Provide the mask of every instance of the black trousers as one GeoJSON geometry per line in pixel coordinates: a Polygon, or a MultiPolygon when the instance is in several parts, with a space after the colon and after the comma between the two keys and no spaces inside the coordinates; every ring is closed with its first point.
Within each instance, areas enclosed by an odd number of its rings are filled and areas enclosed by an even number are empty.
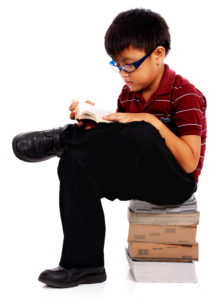
{"type": "Polygon", "coordinates": [[[193,175],[184,172],[166,146],[165,141],[151,124],[142,121],[126,123],[99,123],[95,128],[88,130],[75,124],[68,126],[61,136],[62,140],[70,146],[64,152],[59,162],[58,171],[60,182],[60,212],[64,235],[63,248],[60,263],[63,268],[104,266],[104,253],[105,223],[104,214],[101,202],[101,198],[105,197],[110,200],[125,200],[136,199],[157,204],[181,204],[189,198],[197,189],[197,185],[193,175]]]}

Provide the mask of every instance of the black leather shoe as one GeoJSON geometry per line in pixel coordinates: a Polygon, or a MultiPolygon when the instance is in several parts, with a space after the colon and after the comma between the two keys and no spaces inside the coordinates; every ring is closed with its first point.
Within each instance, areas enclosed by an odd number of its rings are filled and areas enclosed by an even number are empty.
{"type": "Polygon", "coordinates": [[[103,267],[78,268],[66,269],[60,266],[57,267],[52,269],[48,269],[42,272],[39,276],[38,280],[43,283],[49,286],[59,288],[65,288],[77,286],[77,285],[82,284],[100,283],[106,280],[107,276],[106,275],[105,268],[103,267]]]}
{"type": "Polygon", "coordinates": [[[63,144],[60,138],[60,134],[66,129],[68,125],[56,128],[50,130],[30,132],[24,133],[19,134],[14,137],[12,142],[12,146],[15,156],[21,160],[28,162],[38,162],[46,160],[56,156],[60,157],[67,146],[63,144]]]}

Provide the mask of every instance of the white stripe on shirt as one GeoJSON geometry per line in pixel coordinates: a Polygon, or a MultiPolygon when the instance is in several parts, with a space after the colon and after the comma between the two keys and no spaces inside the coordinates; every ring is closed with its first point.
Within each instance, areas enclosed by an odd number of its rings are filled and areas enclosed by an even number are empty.
{"type": "Polygon", "coordinates": [[[170,86],[174,89],[181,89],[183,87],[178,87],[170,86]]]}
{"type": "Polygon", "coordinates": [[[202,113],[204,113],[202,111],[196,108],[189,108],[191,109],[180,110],[182,111],[177,111],[175,114],[188,111],[192,110],[196,110],[202,113]]]}
{"type": "Polygon", "coordinates": [[[186,124],[178,126],[178,128],[186,126],[196,126],[203,127],[199,124],[194,124],[196,123],[192,124],[186,124]]]}
{"type": "Polygon", "coordinates": [[[157,99],[153,101],[160,102],[170,102],[170,100],[162,99],[157,99]]]}
{"type": "Polygon", "coordinates": [[[126,100],[120,100],[120,103],[122,103],[130,101],[141,101],[138,99],[128,99],[126,100]]]}
{"type": "Polygon", "coordinates": [[[174,103],[181,98],[189,95],[194,95],[200,97],[201,98],[203,97],[195,93],[188,93],[186,94],[185,94],[179,97],[174,100],[174,103]]]}

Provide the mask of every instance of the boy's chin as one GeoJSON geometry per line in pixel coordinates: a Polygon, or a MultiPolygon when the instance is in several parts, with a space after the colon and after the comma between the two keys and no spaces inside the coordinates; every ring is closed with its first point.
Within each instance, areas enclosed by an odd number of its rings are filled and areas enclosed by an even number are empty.
{"type": "Polygon", "coordinates": [[[127,84],[127,85],[130,90],[130,91],[135,92],[140,92],[142,90],[142,86],[141,86],[134,84],[127,84]]]}
{"type": "Polygon", "coordinates": [[[127,85],[130,90],[134,92],[135,90],[136,92],[136,88],[131,84],[129,84],[127,85]]]}
{"type": "Polygon", "coordinates": [[[130,85],[128,86],[130,90],[130,91],[135,92],[140,92],[141,90],[141,89],[130,85]]]}

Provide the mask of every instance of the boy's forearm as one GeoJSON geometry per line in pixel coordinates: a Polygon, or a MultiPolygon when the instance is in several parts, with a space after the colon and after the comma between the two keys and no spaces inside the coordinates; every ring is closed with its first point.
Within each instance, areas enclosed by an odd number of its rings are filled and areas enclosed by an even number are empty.
{"type": "Polygon", "coordinates": [[[196,169],[197,165],[197,157],[188,144],[185,142],[179,137],[174,134],[165,124],[155,117],[153,116],[155,118],[148,119],[148,115],[145,121],[149,122],[150,123],[158,130],[160,134],[165,140],[166,145],[173,155],[179,164],[183,169],[186,173],[190,173],[194,171],[196,169]]]}

